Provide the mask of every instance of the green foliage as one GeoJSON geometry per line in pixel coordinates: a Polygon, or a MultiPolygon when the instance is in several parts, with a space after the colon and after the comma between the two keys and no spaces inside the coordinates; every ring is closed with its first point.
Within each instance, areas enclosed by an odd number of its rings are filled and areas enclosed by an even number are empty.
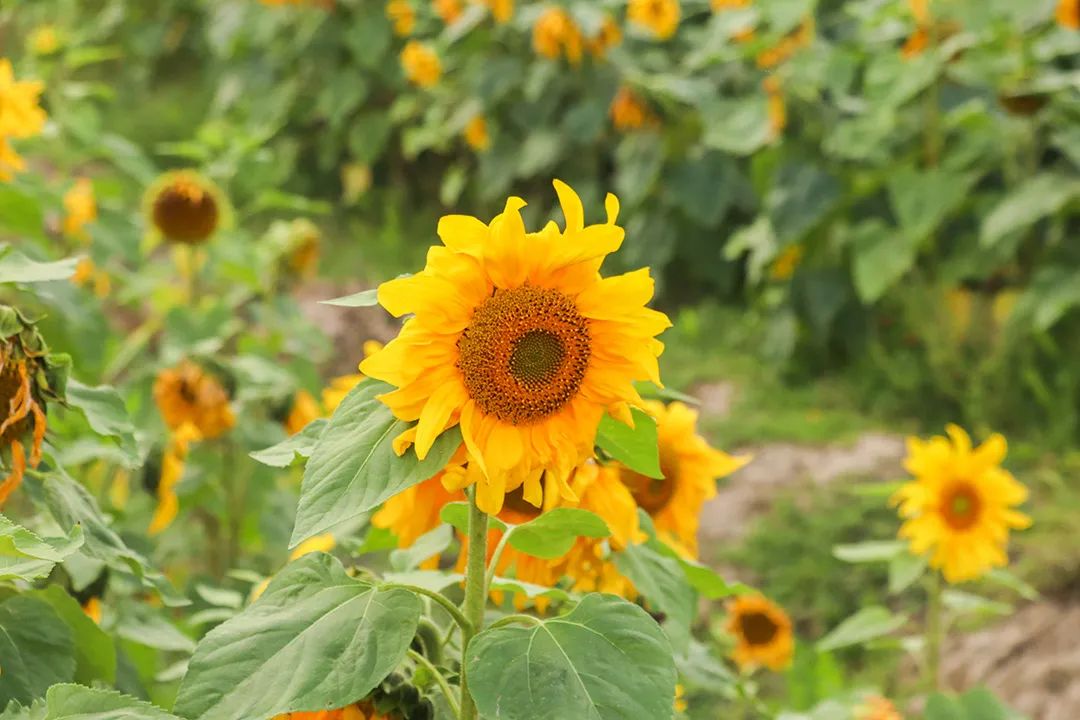
{"type": "Polygon", "coordinates": [[[663,478],[657,448],[657,437],[656,422],[641,410],[634,408],[632,412],[634,426],[630,427],[608,415],[602,418],[595,442],[607,454],[635,471],[652,478],[663,478]]]}

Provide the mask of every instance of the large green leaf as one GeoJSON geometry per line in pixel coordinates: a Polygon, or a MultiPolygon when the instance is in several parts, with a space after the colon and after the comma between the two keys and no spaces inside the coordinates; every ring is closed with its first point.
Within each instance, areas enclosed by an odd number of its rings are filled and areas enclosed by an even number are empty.
{"type": "Polygon", "coordinates": [[[916,170],[911,164],[891,171],[888,182],[889,197],[893,210],[910,245],[916,247],[935,230],[944,219],[964,201],[972,184],[972,177],[938,168],[916,170]]]}
{"type": "MultiPolygon", "coordinates": [[[[44,226],[42,211],[38,200],[29,194],[12,185],[6,184],[0,187],[0,228],[6,231],[4,236],[42,237],[44,226]]],[[[4,253],[4,249],[0,246],[0,258],[4,253]]]]}
{"type": "Polygon", "coordinates": [[[984,246],[992,246],[1011,233],[1025,229],[1040,219],[1058,211],[1068,202],[1080,196],[1080,181],[1071,178],[1049,173],[1045,173],[1033,177],[1004,197],[998,205],[984,219],[981,227],[980,242],[984,246]]]}
{"type": "Polygon", "coordinates": [[[886,635],[898,629],[907,622],[907,617],[900,615],[895,615],[882,606],[870,606],[861,609],[843,621],[817,643],[817,650],[828,651],[863,643],[886,635]]]}
{"type": "Polygon", "coordinates": [[[47,713],[44,720],[181,720],[177,716],[139,699],[108,689],[94,689],[80,685],[64,684],[51,687],[46,696],[47,713]]]}
{"type": "Polygon", "coordinates": [[[49,686],[57,683],[70,682],[74,677],[76,666],[72,636],[68,627],[48,603],[26,596],[16,595],[0,604],[0,706],[6,706],[12,699],[25,704],[44,694],[49,686]]]}
{"type": "Polygon", "coordinates": [[[290,542],[290,548],[344,521],[357,517],[411,486],[429,478],[442,469],[461,443],[460,431],[456,427],[443,433],[436,441],[422,462],[411,449],[399,458],[393,450],[392,441],[409,426],[396,418],[376,396],[394,389],[390,385],[369,379],[362,382],[347,394],[331,418],[306,465],[295,525],[290,542]]]}
{"type": "Polygon", "coordinates": [[[854,285],[859,298],[866,303],[875,302],[889,289],[895,285],[914,265],[917,258],[917,243],[889,227],[879,219],[874,218],[860,224],[853,230],[851,241],[853,260],[852,272],[854,285]]]}
{"type": "Polygon", "coordinates": [[[70,258],[53,262],[39,262],[31,259],[12,247],[0,244],[0,283],[14,282],[25,283],[40,282],[69,279],[74,273],[79,258],[70,258]]]}
{"type": "Polygon", "coordinates": [[[905,541],[865,541],[860,543],[836,545],[832,549],[832,554],[838,559],[851,563],[888,562],[897,556],[906,552],[908,545],[905,541]]]}
{"type": "Polygon", "coordinates": [[[634,424],[632,428],[606,414],[602,418],[596,435],[596,444],[609,455],[631,469],[648,477],[659,479],[663,477],[659,461],[657,432],[655,420],[639,409],[633,407],[632,412],[634,424]]]}
{"type": "Polygon", "coordinates": [[[541,558],[554,559],[566,554],[579,536],[598,538],[610,536],[611,532],[604,520],[599,516],[589,511],[578,508],[555,508],[540,515],[527,523],[510,527],[508,543],[516,549],[526,554],[541,558]]]}
{"type": "Polygon", "coordinates": [[[674,649],[683,654],[687,651],[690,639],[690,629],[696,606],[697,597],[677,559],[664,555],[644,544],[632,545],[614,555],[615,565],[647,599],[650,608],[663,614],[664,618],[661,624],[671,642],[674,649]]]}
{"type": "Polygon", "coordinates": [[[386,589],[349,577],[338,560],[324,553],[310,553],[281,570],[255,604],[208,633],[197,648],[177,697],[175,712],[186,717],[210,720],[250,720],[292,711],[337,708],[363,698],[401,662],[413,638],[421,609],[419,597],[403,589],[386,589]]]}
{"type": "Polygon", "coordinates": [[[672,718],[676,672],[669,642],[654,620],[638,606],[611,595],[590,594],[568,615],[539,622],[533,627],[500,627],[481,632],[469,646],[465,664],[470,689],[482,716],[490,720],[657,720],[672,718]]]}
{"type": "Polygon", "coordinates": [[[137,452],[134,436],[134,426],[128,414],[123,400],[114,388],[107,386],[87,386],[70,377],[66,385],[66,399],[69,404],[81,411],[92,429],[99,434],[113,437],[117,439],[128,460],[128,465],[132,467],[138,465],[137,452]]]}
{"type": "Polygon", "coordinates": [[[74,644],[76,665],[74,681],[87,684],[98,680],[110,683],[115,682],[117,662],[115,645],[113,639],[88,617],[74,598],[57,585],[50,585],[40,590],[34,591],[28,595],[49,604],[70,630],[74,644]]]}
{"type": "Polygon", "coordinates": [[[32,580],[47,576],[56,563],[60,562],[75,552],[83,543],[83,535],[81,527],[76,526],[69,538],[41,538],[31,531],[16,524],[0,513],[0,580],[13,579],[32,580]]]}
{"type": "Polygon", "coordinates": [[[307,458],[311,456],[328,421],[323,418],[317,418],[306,425],[301,431],[274,445],[257,451],[249,452],[250,457],[263,464],[279,468],[287,467],[293,463],[297,456],[307,458]]]}

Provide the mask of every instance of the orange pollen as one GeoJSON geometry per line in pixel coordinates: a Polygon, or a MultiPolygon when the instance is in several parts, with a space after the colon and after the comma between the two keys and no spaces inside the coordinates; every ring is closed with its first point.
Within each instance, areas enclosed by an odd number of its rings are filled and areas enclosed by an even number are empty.
{"type": "Polygon", "coordinates": [[[461,371],[467,392],[484,413],[514,425],[526,425],[540,421],[558,412],[576,395],[584,379],[591,353],[589,325],[570,298],[556,290],[526,285],[515,289],[499,289],[474,311],[472,320],[458,341],[459,358],[456,367],[461,371]]]}

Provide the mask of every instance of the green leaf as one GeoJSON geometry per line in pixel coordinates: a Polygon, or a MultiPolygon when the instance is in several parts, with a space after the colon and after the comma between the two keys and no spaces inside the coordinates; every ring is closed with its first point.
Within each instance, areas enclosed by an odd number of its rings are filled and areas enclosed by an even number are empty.
{"type": "Polygon", "coordinates": [[[47,714],[44,720],[180,720],[179,717],[146,702],[110,689],[94,689],[80,685],[63,684],[50,687],[46,696],[47,714]]]}
{"type": "Polygon", "coordinates": [[[925,720],[966,720],[966,714],[956,698],[939,693],[935,693],[928,698],[924,713],[925,720]]]}
{"type": "Polygon", "coordinates": [[[714,600],[754,591],[750,587],[742,583],[729,583],[712,569],[696,561],[685,558],[673,548],[657,538],[655,528],[651,518],[645,510],[638,508],[638,515],[642,530],[649,536],[648,545],[650,549],[659,554],[677,561],[691,586],[704,597],[714,600]]]}
{"type": "Polygon", "coordinates": [[[916,170],[911,164],[891,170],[888,181],[888,191],[891,204],[903,232],[913,247],[918,247],[963,200],[967,197],[974,177],[936,168],[916,170]]]}
{"type": "Polygon", "coordinates": [[[407,548],[394,550],[390,555],[391,565],[395,571],[402,572],[414,569],[427,560],[444,552],[449,546],[453,539],[453,533],[450,527],[444,525],[440,525],[416,539],[414,543],[407,548]]]}
{"type": "Polygon", "coordinates": [[[631,408],[635,427],[631,428],[607,414],[602,417],[596,436],[596,444],[609,455],[636,472],[651,478],[662,479],[663,474],[660,468],[657,433],[655,420],[639,409],[631,408]]]}
{"type": "Polygon", "coordinates": [[[644,544],[628,546],[625,550],[614,554],[615,565],[646,598],[651,608],[663,614],[665,618],[661,624],[675,650],[682,654],[687,651],[690,639],[690,627],[695,613],[697,596],[690,585],[681,565],[676,559],[662,555],[644,544]]]}
{"type": "Polygon", "coordinates": [[[69,258],[53,262],[39,262],[29,258],[19,251],[9,246],[0,245],[0,283],[16,282],[21,283],[31,283],[69,279],[74,273],[79,258],[69,258]]]}
{"type": "Polygon", "coordinates": [[[508,543],[516,549],[526,554],[547,559],[554,559],[565,555],[571,548],[577,538],[582,536],[596,538],[606,537],[612,534],[604,520],[593,512],[579,508],[556,508],[541,514],[531,521],[510,528],[508,543]]]}
{"type": "Polygon", "coordinates": [[[166,618],[161,610],[143,603],[125,602],[120,609],[115,630],[116,634],[128,641],[159,650],[189,654],[195,650],[195,642],[166,618]]]}
{"type": "Polygon", "coordinates": [[[573,611],[562,617],[541,621],[534,627],[501,627],[481,632],[469,645],[466,662],[470,690],[482,716],[490,720],[636,720],[672,717],[676,674],[670,644],[656,623],[638,606],[611,595],[589,594],[573,611]]]}
{"type": "Polygon", "coordinates": [[[392,448],[392,441],[410,425],[394,418],[389,408],[377,399],[378,395],[394,389],[388,384],[369,379],[360,383],[347,394],[331,418],[306,465],[295,525],[290,542],[290,548],[338,524],[367,512],[398,493],[431,477],[444,467],[461,443],[460,430],[455,426],[437,438],[424,461],[419,461],[412,448],[399,458],[392,448]]]}
{"type": "Polygon", "coordinates": [[[908,552],[904,552],[895,556],[889,561],[888,572],[888,591],[892,594],[900,593],[907,588],[922,575],[927,565],[927,559],[923,556],[917,556],[908,552]]]}
{"type": "Polygon", "coordinates": [[[705,133],[702,141],[705,146],[740,156],[749,155],[762,147],[769,141],[771,134],[765,97],[755,96],[737,100],[718,100],[707,103],[701,109],[705,133]]]}
{"type": "Polygon", "coordinates": [[[984,688],[976,688],[966,692],[959,697],[959,702],[965,713],[968,720],[1008,720],[1016,716],[1005,706],[988,690],[984,688]]]}
{"type": "Polygon", "coordinates": [[[13,700],[6,708],[0,710],[0,720],[46,720],[46,712],[44,701],[40,699],[34,702],[31,706],[25,706],[13,700]]]}
{"type": "Polygon", "coordinates": [[[33,580],[47,576],[57,562],[61,562],[81,547],[84,541],[82,529],[78,526],[74,527],[71,536],[67,538],[42,539],[34,533],[14,523],[4,515],[0,513],[0,580],[18,579],[25,580],[33,580]]]}
{"type": "Polygon", "coordinates": [[[906,551],[907,543],[900,541],[866,541],[861,543],[837,545],[831,550],[834,557],[843,561],[852,563],[885,562],[889,561],[906,551]]]}
{"type": "Polygon", "coordinates": [[[895,615],[882,606],[870,606],[861,609],[853,615],[847,618],[818,642],[816,647],[820,653],[859,644],[884,636],[898,629],[907,622],[907,618],[901,615],[895,615]]]}
{"type": "Polygon", "coordinates": [[[373,288],[345,296],[326,300],[319,301],[320,304],[332,305],[342,307],[369,307],[378,305],[377,292],[377,288],[373,288]]]}
{"type": "MultiPolygon", "coordinates": [[[[465,502],[452,502],[444,506],[440,512],[440,519],[463,533],[468,533],[469,504],[465,502]]],[[[505,531],[508,527],[506,523],[493,516],[489,516],[488,521],[489,529],[495,529],[505,531]]]]}
{"type": "Polygon", "coordinates": [[[970,593],[953,589],[948,589],[942,592],[942,601],[945,607],[958,614],[971,614],[989,616],[1007,616],[1012,612],[1013,608],[1011,604],[992,600],[970,593]]]}
{"type": "Polygon", "coordinates": [[[806,234],[821,222],[841,199],[841,186],[833,176],[817,165],[803,162],[785,162],[777,171],[766,199],[766,210],[776,237],[782,246],[800,242],[806,234]]]}
{"type": "Polygon", "coordinates": [[[284,712],[341,707],[364,697],[401,662],[413,638],[422,606],[415,594],[401,589],[382,589],[350,577],[338,561],[326,553],[311,553],[292,563],[278,573],[260,598],[243,612],[209,632],[196,649],[176,700],[175,711],[184,717],[211,720],[246,720],[271,717],[284,712]]]}
{"type": "Polygon", "coordinates": [[[861,224],[854,229],[851,240],[853,255],[852,276],[857,295],[865,303],[873,303],[898,282],[914,265],[917,258],[917,244],[901,235],[876,217],[861,224]]]}
{"type": "Polygon", "coordinates": [[[5,706],[12,700],[27,704],[37,697],[44,695],[49,686],[57,683],[70,682],[74,676],[76,665],[71,631],[49,604],[31,597],[16,595],[0,604],[0,706],[5,706]]]}
{"type": "Polygon", "coordinates": [[[101,681],[112,684],[115,680],[117,664],[116,651],[113,639],[89,618],[74,598],[57,585],[50,585],[43,589],[32,592],[28,595],[49,604],[70,630],[74,644],[76,665],[74,681],[89,684],[95,681],[101,681]]]}
{"type": "Polygon", "coordinates": [[[317,418],[305,426],[301,431],[274,445],[264,449],[250,452],[249,456],[261,463],[271,467],[282,468],[287,467],[295,461],[296,457],[309,458],[314,450],[328,422],[326,418],[317,418]]]}
{"type": "Polygon", "coordinates": [[[522,594],[531,599],[542,596],[558,601],[564,601],[573,599],[574,595],[560,588],[543,586],[509,578],[495,577],[489,585],[489,590],[522,594]]]}
{"type": "Polygon", "coordinates": [[[69,378],[66,385],[66,399],[69,404],[79,410],[86,418],[91,428],[98,434],[117,438],[125,454],[129,459],[128,467],[133,467],[138,464],[137,451],[134,435],[134,426],[130,419],[123,400],[114,388],[107,386],[90,387],[81,383],[73,378],[69,378]]]}
{"type": "Polygon", "coordinates": [[[1005,196],[1001,201],[983,220],[980,236],[980,244],[984,247],[993,246],[1011,233],[1026,229],[1042,218],[1057,212],[1069,202],[1080,196],[1080,181],[1064,176],[1044,172],[1028,180],[1005,196]]]}
{"type": "Polygon", "coordinates": [[[388,572],[383,574],[383,579],[388,583],[409,585],[419,587],[436,592],[440,592],[451,586],[462,583],[465,579],[464,574],[433,570],[413,570],[405,572],[388,572]]]}
{"type": "MultiPolygon", "coordinates": [[[[2,185],[0,189],[0,227],[7,231],[4,235],[12,234],[18,236],[33,237],[38,238],[43,235],[44,223],[41,209],[37,200],[28,194],[11,185],[2,185]]],[[[4,249],[0,246],[0,258],[3,256],[4,249]]],[[[0,259],[0,269],[4,260],[0,259]]]]}

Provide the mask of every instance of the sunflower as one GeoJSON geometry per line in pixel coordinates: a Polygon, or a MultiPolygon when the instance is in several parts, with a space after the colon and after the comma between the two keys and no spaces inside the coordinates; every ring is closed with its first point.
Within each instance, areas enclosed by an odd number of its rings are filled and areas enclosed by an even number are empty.
{"type": "Polygon", "coordinates": [[[605,411],[629,418],[627,403],[642,404],[632,382],[644,378],[659,384],[657,359],[664,346],[654,337],[671,325],[666,315],[645,307],[654,290],[647,269],[603,279],[598,271],[605,256],[620,247],[624,233],[616,223],[618,200],[607,195],[607,223],[585,226],[581,200],[566,184],[555,181],[567,227],[562,231],[552,222],[536,233],[527,233],[519,211],[526,203],[512,196],[490,225],[470,216],[445,216],[437,228],[444,245],[429,249],[427,268],[415,275],[386,282],[378,288],[379,303],[395,316],[410,315],[397,338],[360,364],[360,371],[398,388],[379,397],[399,419],[418,422],[398,442],[414,441],[417,457],[425,458],[438,434],[459,423],[469,459],[464,473],[454,479],[462,487],[475,484],[478,505],[490,515],[500,512],[505,494],[524,484],[524,500],[537,507],[542,503],[542,476],[547,473],[567,499],[577,499],[567,483],[571,470],[592,455],[597,427],[605,411]]]}
{"type": "Polygon", "coordinates": [[[550,59],[557,59],[563,54],[571,65],[577,65],[581,61],[583,49],[583,38],[580,30],[568,12],[560,7],[549,7],[540,15],[533,26],[532,42],[535,53],[550,59]]]}
{"type": "Polygon", "coordinates": [[[83,257],[77,263],[75,271],[69,280],[76,286],[91,288],[95,296],[102,299],[110,294],[112,286],[110,276],[104,271],[98,268],[90,257],[83,257]]]}
{"type": "Polygon", "coordinates": [[[435,85],[441,76],[442,68],[438,55],[427,44],[411,39],[404,47],[400,56],[401,63],[409,81],[421,88],[429,88],[435,85]]]}
{"type": "Polygon", "coordinates": [[[1063,27],[1072,30],[1080,30],[1080,0],[1058,0],[1055,16],[1057,23],[1063,27]]]}
{"type": "Polygon", "coordinates": [[[434,0],[433,5],[436,12],[445,24],[450,24],[456,22],[463,12],[461,0],[434,0]]]}
{"type": "Polygon", "coordinates": [[[748,670],[758,666],[764,666],[778,672],[790,664],[793,655],[794,647],[791,622],[784,610],[760,595],[741,595],[727,605],[728,614],[727,629],[737,642],[732,656],[740,669],[748,670]]]}
{"type": "Polygon", "coordinates": [[[854,713],[855,720],[903,720],[903,717],[892,702],[885,698],[880,696],[871,696],[866,699],[864,703],[855,708],[854,713]]]}
{"type": "Polygon", "coordinates": [[[475,115],[466,125],[464,131],[464,136],[467,143],[473,150],[481,152],[487,149],[490,145],[490,138],[486,119],[481,115],[475,115]]]}
{"type": "Polygon", "coordinates": [[[192,246],[206,243],[224,224],[230,212],[222,191],[210,180],[192,169],[166,172],[151,184],[144,199],[147,216],[156,232],[168,242],[192,246]]]}
{"type": "Polygon", "coordinates": [[[661,401],[644,401],[643,407],[656,420],[662,479],[649,478],[625,467],[620,467],[620,478],[630,491],[637,504],[652,517],[658,534],[663,540],[690,557],[696,557],[699,516],[704,502],[716,494],[716,479],[730,474],[749,462],[749,457],[734,457],[713,448],[696,432],[697,412],[681,402],[674,402],[666,406],[661,401]]]}
{"type": "Polygon", "coordinates": [[[387,16],[391,21],[394,33],[400,37],[407,37],[412,33],[416,20],[416,14],[414,9],[408,0],[390,0],[386,5],[385,11],[387,16]]]}
{"type": "Polygon", "coordinates": [[[44,88],[40,81],[16,81],[10,60],[0,57],[0,137],[6,137],[24,139],[40,134],[46,121],[46,115],[39,105],[39,98],[44,88]]]}
{"type": "Polygon", "coordinates": [[[513,15],[514,5],[514,0],[472,0],[476,3],[488,8],[492,16],[498,24],[503,24],[509,21],[513,15]]]}
{"type": "Polygon", "coordinates": [[[789,33],[775,45],[760,52],[756,58],[757,67],[764,69],[773,68],[787,61],[799,50],[809,45],[813,39],[815,26],[813,17],[808,16],[797,28],[789,33]]]}
{"type": "Polygon", "coordinates": [[[587,50],[596,58],[602,58],[607,54],[608,50],[622,43],[622,32],[618,24],[610,14],[606,14],[603,19],[596,34],[585,42],[587,50]]]}
{"type": "Polygon", "coordinates": [[[50,55],[56,52],[60,47],[60,37],[54,25],[48,24],[36,27],[27,37],[27,47],[32,54],[42,56],[50,55]]]}
{"type": "MultiPolygon", "coordinates": [[[[411,547],[419,537],[443,524],[440,516],[442,508],[449,503],[465,501],[467,496],[460,490],[446,490],[443,481],[446,469],[433,477],[409,488],[387,500],[383,507],[372,517],[372,524],[376,527],[390,530],[394,533],[399,548],[411,547]]],[[[438,566],[439,556],[435,555],[421,562],[421,568],[432,569],[438,566]]],[[[455,467],[462,462],[461,452],[456,463],[452,460],[449,471],[453,472],[455,467]]]]}
{"type": "Polygon", "coordinates": [[[621,86],[617,92],[611,104],[609,111],[614,127],[621,131],[630,131],[650,127],[654,127],[659,124],[659,120],[641,97],[632,89],[627,86],[621,86]]]}
{"type": "MultiPolygon", "coordinates": [[[[332,415],[348,392],[364,379],[365,375],[357,373],[334,377],[322,391],[321,398],[325,414],[332,415]]],[[[369,339],[362,344],[363,357],[367,358],[380,351],[384,347],[380,341],[369,339]]]]}
{"type": "Polygon", "coordinates": [[[63,203],[65,210],[65,215],[63,221],[63,232],[70,237],[76,238],[85,243],[89,241],[89,236],[85,230],[85,226],[97,219],[97,209],[92,182],[87,178],[79,178],[75,183],[63,196],[63,203]]]}
{"type": "Polygon", "coordinates": [[[198,439],[213,439],[221,436],[235,425],[235,420],[226,391],[218,381],[193,362],[185,360],[175,367],[161,371],[154,384],[153,393],[155,401],[165,423],[172,432],[184,425],[191,425],[198,434],[198,439]]]}
{"type": "Polygon", "coordinates": [[[666,40],[674,36],[678,28],[681,14],[680,4],[678,0],[629,0],[627,16],[630,21],[649,30],[656,39],[666,40]]]}
{"type": "Polygon", "coordinates": [[[322,416],[322,409],[319,404],[308,391],[300,389],[294,396],[288,414],[283,423],[286,431],[290,436],[298,433],[312,421],[322,416]]]}
{"type": "Polygon", "coordinates": [[[936,436],[926,441],[914,437],[909,438],[905,468],[916,477],[897,491],[892,500],[904,521],[897,536],[909,540],[911,552],[917,555],[930,555],[929,565],[942,571],[947,582],[954,583],[978,578],[993,567],[1003,567],[1008,563],[1005,549],[1010,528],[1021,529],[1030,526],[1030,518],[1013,508],[1026,500],[1027,489],[1000,465],[1007,452],[1006,439],[999,434],[993,434],[979,447],[973,449],[969,435],[960,427],[951,424],[945,427],[948,437],[936,436]]]}

